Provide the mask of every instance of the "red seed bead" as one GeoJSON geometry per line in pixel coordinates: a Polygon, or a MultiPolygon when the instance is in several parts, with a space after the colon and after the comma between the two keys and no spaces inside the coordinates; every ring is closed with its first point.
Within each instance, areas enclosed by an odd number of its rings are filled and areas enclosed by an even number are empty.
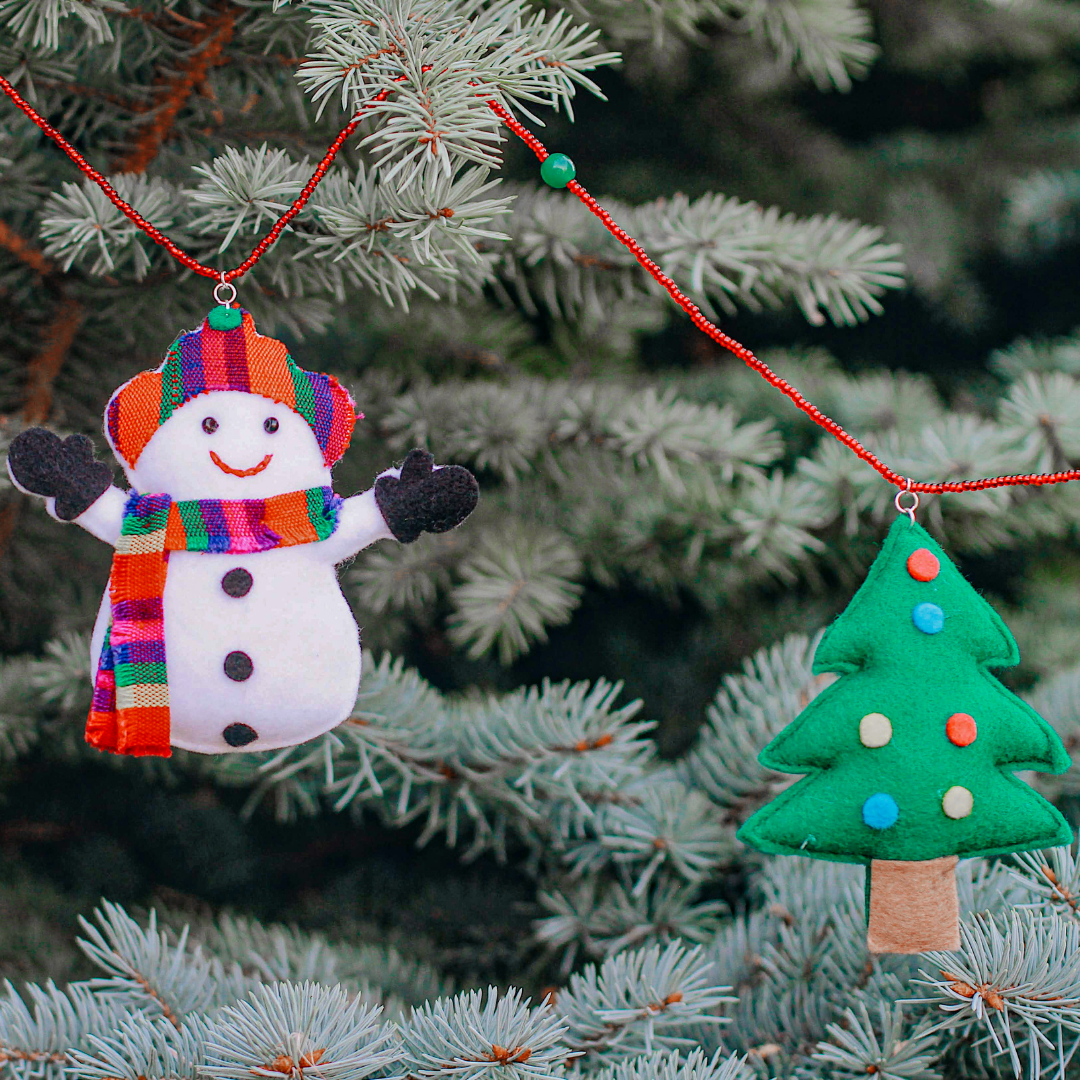
{"type": "Polygon", "coordinates": [[[973,717],[965,713],[955,713],[948,720],[946,726],[946,735],[950,742],[959,747],[965,747],[974,742],[977,736],[977,724],[973,717]]]}
{"type": "Polygon", "coordinates": [[[914,579],[921,582],[928,582],[937,577],[940,571],[940,563],[938,559],[932,552],[925,548],[920,548],[911,553],[906,564],[909,575],[914,579]]]}

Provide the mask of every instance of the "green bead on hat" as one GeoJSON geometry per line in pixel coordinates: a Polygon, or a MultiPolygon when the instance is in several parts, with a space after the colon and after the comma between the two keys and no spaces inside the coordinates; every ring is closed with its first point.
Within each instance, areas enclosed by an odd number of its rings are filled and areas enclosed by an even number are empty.
{"type": "Polygon", "coordinates": [[[240,308],[227,305],[219,305],[212,309],[208,314],[207,318],[209,326],[215,330],[224,331],[236,329],[242,324],[243,312],[240,308]]]}
{"type": "Polygon", "coordinates": [[[542,180],[553,188],[564,188],[576,177],[576,171],[573,162],[567,155],[560,153],[555,153],[550,155],[542,162],[540,171],[542,180]]]}

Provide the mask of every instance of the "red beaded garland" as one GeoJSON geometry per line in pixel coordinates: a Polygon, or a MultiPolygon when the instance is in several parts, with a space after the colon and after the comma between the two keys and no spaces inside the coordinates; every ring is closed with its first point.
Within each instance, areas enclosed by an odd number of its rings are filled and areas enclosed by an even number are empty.
{"type": "Polygon", "coordinates": [[[925,548],[920,548],[911,553],[906,564],[909,575],[917,581],[926,582],[933,580],[938,574],[940,570],[940,562],[932,552],[925,548]]]}
{"type": "MultiPolygon", "coordinates": [[[[794,387],[775,373],[748,349],[724,333],[706,318],[700,310],[650,258],[637,242],[624,231],[583,187],[578,180],[573,180],[566,186],[635,257],[639,263],[689,315],[695,326],[754,370],[772,386],[784,393],[797,407],[869,465],[888,482],[899,488],[922,493],[967,492],[1007,486],[1028,486],[1054,484],[1080,479],[1080,468],[1048,474],[1023,474],[944,482],[913,481],[891,469],[834,420],[824,414],[794,387]]],[[[486,103],[497,113],[507,126],[525,142],[542,162],[549,153],[541,142],[496,101],[490,100],[486,103]]]]}
{"type": "Polygon", "coordinates": [[[348,137],[355,131],[366,111],[389,96],[390,90],[383,90],[362,107],[331,145],[301,193],[254,249],[246,260],[234,269],[223,272],[202,264],[185,252],[144,218],[120,196],[107,179],[94,169],[70,143],[23,99],[4,77],[0,75],[0,89],[50,138],[58,145],[84,174],[98,185],[113,204],[156,243],[162,246],[181,264],[198,274],[228,282],[237,279],[247,272],[276,241],[289,223],[304,207],[348,137]]]}
{"type": "MultiPolygon", "coordinates": [[[[696,327],[743,362],[791,400],[793,404],[852,451],[893,486],[920,493],[955,493],[1011,486],[1035,486],[1050,485],[1080,479],[1080,469],[1038,474],[1020,474],[959,481],[933,482],[914,481],[892,470],[839,424],[826,415],[744,346],[717,328],[648,255],[636,240],[623,230],[576,179],[565,186],[594,214],[689,316],[696,327]]],[[[366,111],[389,96],[390,89],[383,90],[362,107],[340,133],[297,198],[242,264],[231,270],[222,272],[198,262],[152,225],[120,197],[114,188],[43,118],[18,93],[8,80],[0,76],[0,88],[22,112],[64,151],[78,168],[99,186],[112,203],[156,243],[164,247],[178,262],[200,275],[230,282],[250,270],[308,201],[347,138],[355,131],[366,111]]],[[[550,155],[540,140],[494,99],[485,102],[542,162],[550,155]]],[[[406,74],[394,80],[405,81],[406,74]]],[[[426,64],[421,71],[432,70],[426,64]]]]}
{"type": "Polygon", "coordinates": [[[946,725],[946,735],[950,742],[959,747],[965,747],[974,742],[977,736],[977,724],[973,717],[964,713],[956,713],[949,718],[946,725]]]}

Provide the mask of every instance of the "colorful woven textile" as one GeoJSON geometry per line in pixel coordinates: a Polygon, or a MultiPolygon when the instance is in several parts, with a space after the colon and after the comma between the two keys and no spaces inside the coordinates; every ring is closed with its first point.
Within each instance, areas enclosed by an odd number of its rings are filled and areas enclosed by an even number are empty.
{"type": "Polygon", "coordinates": [[[170,756],[169,699],[165,649],[163,599],[170,550],[241,554],[321,541],[334,533],[342,501],[329,486],[285,493],[262,500],[199,500],[175,502],[166,494],[131,495],[126,503],[122,531],[115,551],[110,580],[111,622],[105,636],[96,676],[93,701],[86,728],[86,741],[99,749],[138,756],[170,756]]]}
{"type": "Polygon", "coordinates": [[[241,325],[229,330],[214,329],[206,318],[199,329],[181,334],[169,349],[161,368],[139,374],[115,392],[106,410],[106,434],[116,454],[133,467],[158,427],[191,398],[212,391],[242,391],[264,396],[297,412],[311,426],[328,466],[336,462],[347,449],[356,420],[355,402],[333,376],[301,370],[281,342],[257,333],[251,315],[243,310],[241,325]]]}

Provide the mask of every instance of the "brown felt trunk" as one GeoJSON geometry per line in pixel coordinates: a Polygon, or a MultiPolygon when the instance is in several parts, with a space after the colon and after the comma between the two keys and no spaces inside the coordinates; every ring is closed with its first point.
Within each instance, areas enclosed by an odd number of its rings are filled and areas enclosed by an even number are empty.
{"type": "Polygon", "coordinates": [[[948,951],[959,949],[958,901],[955,877],[956,855],[926,861],[875,860],[871,862],[868,931],[868,948],[875,953],[918,953],[926,951],[948,951]]]}

